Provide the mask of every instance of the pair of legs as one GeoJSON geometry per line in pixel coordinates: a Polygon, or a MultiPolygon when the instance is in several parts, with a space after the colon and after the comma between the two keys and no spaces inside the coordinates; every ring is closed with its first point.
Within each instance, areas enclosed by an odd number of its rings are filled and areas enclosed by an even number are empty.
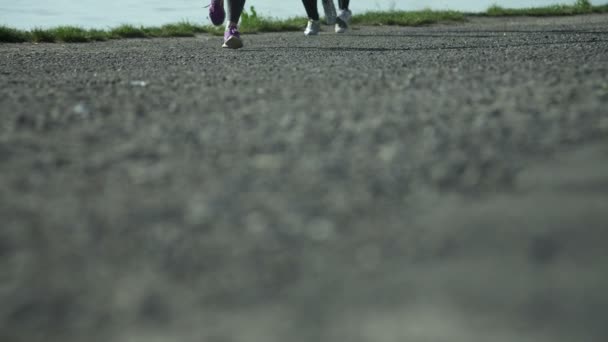
{"type": "Polygon", "coordinates": [[[211,0],[211,3],[209,9],[209,17],[214,25],[221,25],[224,21],[226,17],[226,12],[224,8],[224,1],[225,1],[227,5],[226,7],[228,11],[228,20],[226,24],[226,30],[224,36],[224,42],[223,47],[237,49],[242,47],[243,45],[237,26],[245,4],[245,0],[211,0]]]}
{"type": "MultiPolygon", "coordinates": [[[[308,18],[312,20],[319,20],[319,17],[318,6],[317,0],[302,0],[303,3],[307,14],[308,18]]],[[[349,7],[349,0],[338,0],[339,8],[341,10],[349,11],[347,10],[349,10],[348,5],[349,7]]]]}
{"type": "MultiPolygon", "coordinates": [[[[346,31],[349,22],[351,18],[351,12],[349,9],[349,0],[338,0],[339,8],[339,14],[334,18],[329,18],[328,10],[333,11],[335,16],[335,11],[332,0],[323,0],[323,3],[329,23],[335,21],[336,24],[335,29],[335,33],[342,33],[346,31]]],[[[302,0],[309,19],[308,25],[304,32],[305,35],[317,35],[320,30],[319,13],[318,11],[317,0],[302,0]]]]}

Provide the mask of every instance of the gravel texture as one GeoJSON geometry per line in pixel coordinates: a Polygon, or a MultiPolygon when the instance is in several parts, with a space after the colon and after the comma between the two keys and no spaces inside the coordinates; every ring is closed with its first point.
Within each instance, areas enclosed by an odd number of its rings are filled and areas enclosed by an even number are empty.
{"type": "Polygon", "coordinates": [[[608,211],[608,15],[556,18],[474,18],[468,23],[417,28],[359,27],[340,37],[326,29],[319,37],[304,37],[302,33],[244,35],[246,47],[238,51],[221,50],[221,38],[204,35],[196,38],[127,40],[82,44],[0,44],[0,340],[4,342],[154,342],[158,341],[209,342],[326,342],[606,341],[608,211]]]}

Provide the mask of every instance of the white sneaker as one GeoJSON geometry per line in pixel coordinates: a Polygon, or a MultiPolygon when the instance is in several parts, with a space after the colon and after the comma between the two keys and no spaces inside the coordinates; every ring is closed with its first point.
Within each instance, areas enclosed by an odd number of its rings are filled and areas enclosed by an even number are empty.
{"type": "Polygon", "coordinates": [[[338,33],[344,33],[347,29],[352,16],[352,12],[349,10],[341,10],[336,19],[335,32],[338,33]]]}
{"type": "Polygon", "coordinates": [[[336,11],[333,0],[322,0],[322,3],[324,10],[326,22],[327,25],[334,25],[336,22],[336,11]]]}
{"type": "Polygon", "coordinates": [[[315,20],[309,19],[307,26],[304,32],[305,35],[307,36],[314,35],[318,35],[320,30],[320,24],[319,20],[315,20]]]}

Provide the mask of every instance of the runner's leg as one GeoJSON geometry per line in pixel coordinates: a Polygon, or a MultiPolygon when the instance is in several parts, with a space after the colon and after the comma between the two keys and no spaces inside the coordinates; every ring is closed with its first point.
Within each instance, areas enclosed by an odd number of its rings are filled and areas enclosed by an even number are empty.
{"type": "Polygon", "coordinates": [[[348,10],[349,8],[348,9],[349,4],[349,0],[338,0],[339,5],[339,9],[344,10],[348,10]]]}
{"type": "Polygon", "coordinates": [[[336,17],[337,15],[336,10],[334,4],[334,0],[322,0],[322,3],[324,10],[326,20],[326,24],[330,25],[334,25],[336,21],[336,17]]]}
{"type": "Polygon", "coordinates": [[[320,30],[319,14],[318,11],[317,0],[302,0],[309,19],[308,20],[307,26],[304,32],[305,36],[311,36],[318,35],[320,30]]]}
{"type": "Polygon", "coordinates": [[[233,24],[235,25],[239,23],[238,22],[243,11],[245,3],[245,0],[225,0],[227,3],[228,16],[229,20],[228,25],[233,24]]]}
{"type": "Polygon", "coordinates": [[[349,0],[339,0],[339,12],[336,19],[335,33],[345,33],[348,28],[352,15],[351,11],[348,8],[349,4],[349,0]]]}
{"type": "Polygon", "coordinates": [[[209,8],[209,17],[212,23],[217,26],[222,25],[224,22],[226,15],[224,8],[224,5],[223,0],[211,0],[211,2],[209,8]]]}
{"type": "Polygon", "coordinates": [[[319,20],[319,15],[318,11],[317,0],[302,0],[303,3],[307,14],[308,18],[314,20],[319,20]]]}
{"type": "Polygon", "coordinates": [[[243,45],[238,28],[238,23],[243,10],[245,4],[245,0],[226,0],[227,4],[228,16],[229,20],[227,22],[226,26],[226,30],[224,34],[224,42],[223,47],[226,48],[237,49],[242,47],[243,45]]]}

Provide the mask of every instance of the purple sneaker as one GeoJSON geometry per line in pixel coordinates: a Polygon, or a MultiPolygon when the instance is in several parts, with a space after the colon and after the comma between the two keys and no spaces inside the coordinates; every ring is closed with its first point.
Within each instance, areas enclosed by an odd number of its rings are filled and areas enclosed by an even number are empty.
{"type": "Polygon", "coordinates": [[[240,37],[240,34],[236,26],[230,26],[224,35],[224,43],[222,47],[227,48],[234,49],[238,49],[242,47],[243,47],[243,43],[240,37]]]}
{"type": "Polygon", "coordinates": [[[209,7],[209,17],[212,23],[217,26],[222,24],[224,22],[226,14],[223,5],[223,0],[211,0],[211,3],[209,7]]]}

